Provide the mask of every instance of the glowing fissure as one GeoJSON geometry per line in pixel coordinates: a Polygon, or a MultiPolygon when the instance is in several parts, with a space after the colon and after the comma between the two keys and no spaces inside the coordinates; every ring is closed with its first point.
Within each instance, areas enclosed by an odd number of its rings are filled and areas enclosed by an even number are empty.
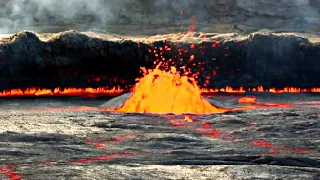
{"type": "Polygon", "coordinates": [[[246,97],[242,97],[238,99],[238,103],[247,104],[256,104],[257,102],[257,98],[253,96],[244,96],[246,97]]]}
{"type": "Polygon", "coordinates": [[[120,88],[121,87],[115,87],[110,89],[107,87],[102,87],[98,88],[64,88],[63,90],[59,88],[55,88],[53,91],[49,89],[31,88],[27,88],[26,90],[18,89],[6,90],[2,92],[0,92],[0,97],[20,97],[25,96],[23,97],[34,96],[40,96],[38,97],[45,96],[75,96],[96,95],[118,95],[125,92],[125,90],[120,88]]]}
{"type": "MultiPolygon", "coordinates": [[[[49,89],[31,88],[27,88],[26,90],[18,89],[5,90],[0,93],[0,97],[32,97],[55,96],[91,96],[89,95],[98,96],[114,96],[119,95],[125,92],[132,91],[130,88],[124,89],[119,87],[115,87],[110,89],[108,87],[90,88],[74,88],[70,87],[65,89],[55,88],[53,91],[49,89]]],[[[280,93],[320,93],[320,88],[303,89],[295,87],[291,87],[280,89],[271,88],[269,89],[264,88],[261,86],[254,88],[246,89],[242,87],[238,88],[234,88],[229,86],[224,87],[226,88],[221,88],[205,89],[207,88],[200,89],[200,93],[236,93],[257,92],[280,93]]]]}
{"type": "Polygon", "coordinates": [[[8,164],[6,165],[0,166],[0,174],[2,174],[6,175],[9,180],[18,180],[22,179],[22,175],[19,174],[15,171],[11,169],[17,166],[16,164],[8,164]]]}
{"type": "MultiPolygon", "coordinates": [[[[7,177],[10,180],[19,180],[23,179],[23,176],[17,173],[17,172],[11,169],[24,165],[35,165],[39,164],[49,166],[56,164],[62,163],[63,164],[77,164],[90,163],[102,161],[107,161],[112,160],[117,158],[126,157],[137,156],[136,152],[132,152],[122,151],[119,149],[117,149],[118,153],[106,154],[99,156],[92,157],[88,157],[72,160],[49,161],[35,162],[23,162],[12,164],[7,164],[0,166],[0,177],[3,175],[7,177]]],[[[110,140],[84,140],[85,143],[90,144],[94,144],[97,149],[103,150],[106,148],[100,148],[102,144],[105,147],[104,144],[99,143],[117,143],[123,141],[124,141],[130,138],[133,138],[137,135],[133,134],[129,134],[131,135],[118,137],[110,140]]],[[[113,149],[111,148],[107,148],[111,150],[113,149]]]]}
{"type": "Polygon", "coordinates": [[[278,93],[320,93],[320,88],[314,88],[308,89],[304,88],[292,87],[286,87],[282,89],[270,88],[264,88],[263,86],[259,86],[255,88],[250,88],[246,89],[243,87],[238,88],[234,88],[229,86],[224,87],[226,88],[205,89],[201,89],[201,92],[204,93],[220,93],[218,92],[227,93],[238,93],[255,92],[259,92],[278,93]]]}
{"type": "MultiPolygon", "coordinates": [[[[208,137],[214,139],[219,139],[223,141],[241,142],[242,140],[239,138],[230,136],[230,132],[225,131],[221,129],[216,128],[209,122],[204,122],[198,123],[197,119],[195,118],[198,116],[193,116],[185,115],[184,118],[179,117],[177,118],[172,118],[165,116],[161,116],[163,117],[169,122],[171,123],[173,127],[178,128],[185,128],[201,133],[203,136],[208,137]]],[[[282,154],[301,153],[310,153],[314,152],[314,150],[305,148],[301,148],[291,147],[283,145],[277,145],[270,142],[269,140],[265,139],[261,139],[257,140],[252,140],[248,142],[251,146],[267,149],[272,150],[279,150],[277,151],[270,151],[266,154],[278,155],[282,154]]],[[[249,129],[250,127],[252,125],[249,125],[249,129]]]]}

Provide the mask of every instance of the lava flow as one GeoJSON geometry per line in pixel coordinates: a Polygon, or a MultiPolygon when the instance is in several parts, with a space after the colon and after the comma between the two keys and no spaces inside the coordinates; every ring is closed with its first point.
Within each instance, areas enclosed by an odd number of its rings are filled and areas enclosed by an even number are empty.
{"type": "MultiPolygon", "coordinates": [[[[19,89],[15,89],[7,90],[0,92],[0,97],[35,97],[58,96],[112,96],[116,96],[126,92],[130,91],[130,88],[124,89],[117,87],[112,88],[104,87],[100,87],[98,88],[66,88],[64,89],[56,88],[53,90],[48,89],[32,88],[28,88],[25,90],[19,89]]],[[[208,93],[225,93],[242,94],[248,92],[260,92],[277,93],[275,94],[284,93],[320,93],[320,88],[302,89],[293,87],[281,89],[269,88],[271,89],[266,89],[261,86],[259,86],[256,88],[249,89],[245,89],[241,87],[237,89],[229,86],[224,87],[226,88],[205,89],[201,89],[201,93],[205,94],[208,93]]]]}
{"type": "Polygon", "coordinates": [[[33,88],[29,88],[25,90],[19,89],[14,89],[1,92],[0,93],[0,97],[30,97],[35,96],[39,97],[44,96],[90,96],[94,95],[105,96],[105,95],[112,96],[119,95],[126,91],[124,90],[119,87],[115,87],[111,89],[107,87],[102,87],[100,88],[66,88],[64,89],[56,88],[53,90],[47,89],[33,88]]]}
{"type": "Polygon", "coordinates": [[[320,88],[316,88],[306,89],[307,88],[302,89],[297,87],[286,87],[282,89],[271,88],[267,89],[262,86],[259,86],[255,88],[250,88],[246,89],[243,87],[238,88],[238,89],[228,86],[224,87],[226,88],[205,89],[201,89],[202,93],[231,93],[242,94],[248,92],[263,92],[279,94],[282,93],[318,93],[320,92],[320,88]]]}
{"type": "Polygon", "coordinates": [[[180,114],[184,114],[188,113],[195,114],[202,114],[221,113],[226,111],[225,109],[219,108],[212,105],[206,100],[201,96],[201,90],[196,83],[195,79],[185,76],[181,76],[173,66],[168,73],[157,68],[153,70],[145,71],[145,76],[141,78],[134,88],[133,91],[133,95],[126,101],[124,105],[117,109],[117,111],[122,112],[126,112],[133,113],[131,112],[144,113],[152,113],[165,114],[169,113],[180,114]]]}
{"type": "Polygon", "coordinates": [[[252,96],[244,96],[246,97],[242,97],[238,99],[238,103],[247,104],[256,104],[257,102],[257,98],[252,96]]]}

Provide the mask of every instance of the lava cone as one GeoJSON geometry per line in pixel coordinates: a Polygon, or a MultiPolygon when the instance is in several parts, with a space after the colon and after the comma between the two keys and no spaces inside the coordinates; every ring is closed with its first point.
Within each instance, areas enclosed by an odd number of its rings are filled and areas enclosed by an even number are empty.
{"type": "Polygon", "coordinates": [[[149,70],[139,81],[134,88],[132,96],[126,101],[124,105],[120,107],[117,111],[122,112],[126,112],[130,113],[134,112],[139,113],[154,113],[165,114],[169,113],[178,114],[184,114],[188,113],[195,114],[202,114],[221,113],[227,111],[224,109],[216,107],[211,104],[201,96],[201,90],[194,79],[186,76],[181,76],[173,66],[169,72],[162,71],[157,68],[153,70],[149,70]]]}

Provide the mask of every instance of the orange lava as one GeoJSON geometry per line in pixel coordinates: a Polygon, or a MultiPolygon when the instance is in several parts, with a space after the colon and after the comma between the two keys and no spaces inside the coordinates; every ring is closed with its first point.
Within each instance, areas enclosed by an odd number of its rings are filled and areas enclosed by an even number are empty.
{"type": "Polygon", "coordinates": [[[186,115],[184,119],[186,122],[195,122],[195,120],[188,115],[186,115]]]}
{"type": "Polygon", "coordinates": [[[64,88],[66,89],[62,90],[59,88],[55,88],[53,91],[49,89],[29,88],[23,91],[22,89],[18,89],[6,90],[7,91],[0,92],[0,97],[26,97],[37,96],[41,97],[42,96],[79,96],[100,95],[118,95],[126,91],[118,87],[113,87],[115,88],[110,89],[106,87],[102,87],[100,88],[64,88]]]}
{"type": "MultiPolygon", "coordinates": [[[[98,88],[64,88],[66,89],[55,88],[53,91],[49,89],[32,88],[28,88],[25,90],[19,89],[15,89],[7,90],[0,92],[0,97],[33,97],[56,96],[116,96],[129,91],[129,89],[122,89],[119,87],[110,88],[106,87],[100,87],[98,88]]],[[[201,89],[200,92],[203,93],[227,93],[242,94],[246,92],[262,92],[277,93],[275,94],[282,93],[320,93],[320,88],[303,89],[295,87],[290,87],[282,89],[276,89],[274,88],[266,89],[259,85],[257,88],[247,89],[242,88],[244,87],[237,88],[233,88],[229,86],[224,87],[226,88],[206,89],[201,89]]]]}
{"type": "Polygon", "coordinates": [[[141,113],[149,113],[166,114],[170,113],[177,114],[184,114],[188,113],[195,114],[202,114],[221,113],[227,110],[216,107],[212,105],[206,100],[201,96],[201,90],[198,86],[195,80],[186,76],[180,76],[173,66],[169,72],[162,71],[157,68],[153,70],[145,71],[145,76],[139,80],[133,90],[133,95],[126,101],[124,105],[116,110],[120,112],[134,113],[132,112],[141,113]]]}
{"type": "Polygon", "coordinates": [[[253,96],[244,96],[246,97],[242,97],[238,99],[238,103],[247,104],[256,104],[257,102],[257,98],[253,96]]]}
{"type": "Polygon", "coordinates": [[[313,88],[312,87],[311,92],[317,93],[315,92],[320,93],[320,88],[313,88]]]}
{"type": "Polygon", "coordinates": [[[217,89],[219,88],[211,89],[201,89],[202,93],[216,93],[220,92],[227,93],[236,93],[255,92],[260,92],[279,93],[320,93],[320,88],[303,89],[296,87],[286,87],[282,89],[271,88],[267,89],[261,86],[259,86],[255,88],[244,89],[244,87],[237,88],[233,88],[229,86],[227,86],[224,88],[217,89]]]}

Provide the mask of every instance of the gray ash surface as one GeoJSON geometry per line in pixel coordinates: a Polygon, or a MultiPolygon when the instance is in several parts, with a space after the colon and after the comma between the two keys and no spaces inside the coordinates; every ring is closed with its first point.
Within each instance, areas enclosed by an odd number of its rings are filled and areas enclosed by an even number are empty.
{"type": "MultiPolygon", "coordinates": [[[[244,111],[231,111],[227,113],[197,116],[190,115],[194,122],[186,122],[183,116],[174,115],[132,114],[101,112],[98,108],[115,107],[127,100],[128,95],[124,95],[108,101],[104,99],[60,98],[26,99],[0,99],[1,142],[0,167],[0,179],[12,178],[20,175],[26,179],[159,179],[316,179],[320,178],[320,153],[319,133],[320,123],[320,96],[316,94],[277,94],[257,93],[252,95],[256,96],[260,103],[285,104],[292,104],[291,108],[281,108],[273,105],[267,108],[244,111]]],[[[236,100],[244,95],[211,94],[206,96],[211,102],[222,107],[232,108],[241,106],[236,100]]]]}

